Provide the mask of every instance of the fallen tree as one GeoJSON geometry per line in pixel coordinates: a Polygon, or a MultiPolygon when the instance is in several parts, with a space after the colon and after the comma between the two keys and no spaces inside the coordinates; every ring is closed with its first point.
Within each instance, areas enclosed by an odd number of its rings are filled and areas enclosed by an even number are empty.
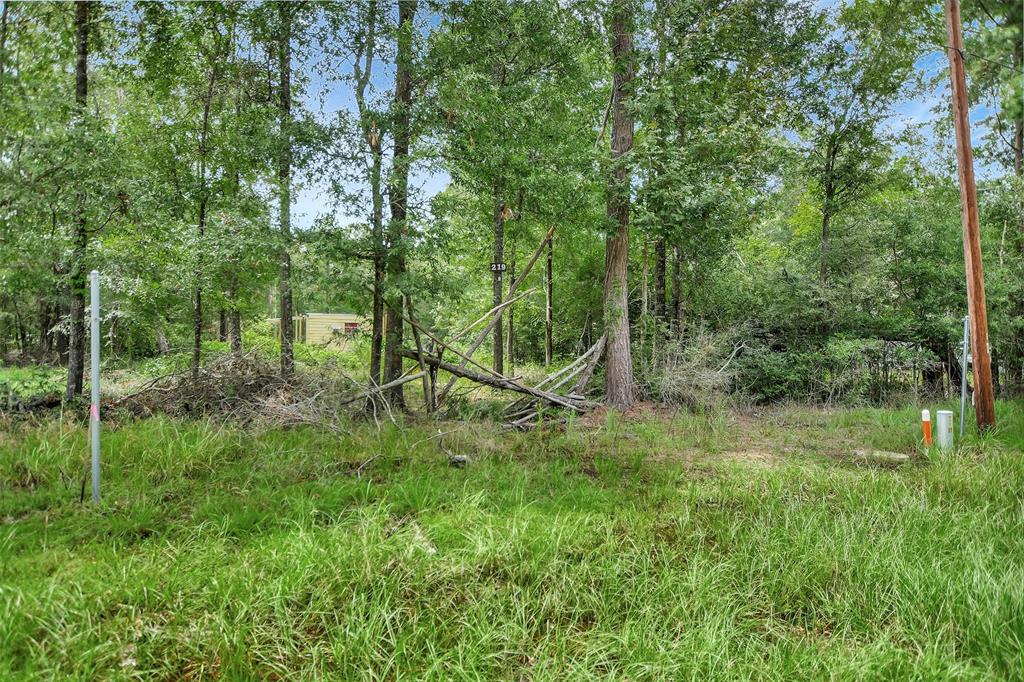
{"type": "MultiPolygon", "coordinates": [[[[564,396],[554,393],[523,385],[512,379],[498,376],[490,376],[473,371],[461,366],[450,363],[433,356],[427,355],[423,358],[427,364],[450,373],[454,377],[461,377],[480,384],[503,390],[513,391],[556,406],[563,407],[580,412],[594,407],[598,404],[578,396],[564,396]]],[[[400,354],[404,357],[418,361],[419,357],[416,351],[408,349],[403,349],[400,354]]]]}

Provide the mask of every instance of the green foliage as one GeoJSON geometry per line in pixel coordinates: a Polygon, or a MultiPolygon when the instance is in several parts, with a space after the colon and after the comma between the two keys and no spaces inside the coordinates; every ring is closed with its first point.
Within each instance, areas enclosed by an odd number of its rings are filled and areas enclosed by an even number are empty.
{"type": "Polygon", "coordinates": [[[63,390],[64,378],[59,370],[36,367],[6,367],[0,369],[0,410],[5,407],[12,408],[21,403],[45,397],[60,396],[63,390]]]}
{"type": "MultiPolygon", "coordinates": [[[[283,241],[276,222],[281,144],[289,140],[296,184],[323,190],[312,230],[298,230],[289,244],[296,312],[348,310],[371,316],[374,282],[386,297],[407,293],[422,323],[449,338],[490,307],[495,214],[504,214],[505,262],[520,271],[549,227],[554,231],[552,334],[556,359],[573,359],[602,334],[609,158],[607,115],[612,69],[605,3],[421,3],[411,35],[413,106],[407,113],[393,100],[398,8],[375,0],[299,5],[293,11],[293,111],[282,129],[276,64],[280,8],[269,3],[97,3],[90,28],[89,95],[85,110],[74,103],[73,7],[57,3],[6,3],[0,50],[0,356],[60,364],[66,351],[71,274],[81,265],[102,270],[104,355],[124,364],[191,346],[195,295],[201,292],[208,337],[217,313],[240,313],[248,345],[275,354],[273,337],[254,328],[274,309],[283,241]],[[402,235],[384,234],[391,219],[395,122],[408,113],[411,124],[409,216],[402,235]],[[84,263],[76,263],[71,238],[80,215],[90,235],[84,263]]],[[[658,1],[635,6],[633,109],[629,302],[641,388],[665,396],[654,368],[666,353],[697,356],[692,330],[737,336],[734,389],[758,400],[805,399],[878,403],[907,398],[927,373],[930,391],[958,370],[952,364],[966,307],[957,191],[941,109],[925,125],[905,122],[905,101],[922,93],[930,50],[945,39],[940,13],[928,3],[880,0],[720,3],[703,0],[658,1]],[[890,359],[900,367],[895,380],[879,381],[890,359]],[[680,320],[660,310],[677,301],[680,320]]],[[[996,1],[964,6],[970,93],[987,117],[976,127],[982,235],[992,347],[1004,387],[1024,382],[1024,196],[1013,153],[1020,110],[1020,3],[996,1]]],[[[513,307],[513,365],[540,364],[545,354],[544,257],[520,289],[530,293],[513,307]]],[[[354,354],[302,348],[309,364],[342,360],[358,371],[370,351],[364,338],[354,354]]]]}

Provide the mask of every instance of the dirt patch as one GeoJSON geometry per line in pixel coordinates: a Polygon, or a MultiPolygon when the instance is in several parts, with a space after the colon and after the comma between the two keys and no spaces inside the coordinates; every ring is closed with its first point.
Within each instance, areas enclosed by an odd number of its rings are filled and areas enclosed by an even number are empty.
{"type": "Polygon", "coordinates": [[[722,459],[761,466],[774,466],[779,464],[782,460],[780,453],[762,448],[754,448],[737,449],[724,452],[719,455],[722,459]]]}
{"type": "Polygon", "coordinates": [[[774,451],[764,447],[749,446],[717,452],[702,450],[695,447],[673,452],[662,452],[653,454],[649,457],[649,461],[660,462],[706,463],[716,461],[734,462],[762,467],[776,466],[783,461],[783,451],[774,451]]]}
{"type": "MultiPolygon", "coordinates": [[[[626,411],[619,413],[620,419],[626,422],[637,422],[660,418],[670,419],[678,414],[680,408],[668,406],[648,401],[641,401],[636,403],[626,411]]],[[[601,427],[606,423],[609,413],[613,411],[609,407],[601,405],[580,417],[576,423],[584,429],[596,429],[601,427]]]]}

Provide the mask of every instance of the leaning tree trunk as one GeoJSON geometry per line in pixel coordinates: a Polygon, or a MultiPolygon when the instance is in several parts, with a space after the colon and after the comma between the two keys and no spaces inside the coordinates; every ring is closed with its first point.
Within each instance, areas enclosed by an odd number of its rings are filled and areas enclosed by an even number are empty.
{"type": "Polygon", "coordinates": [[[607,215],[616,227],[606,240],[606,267],[604,283],[604,321],[607,338],[606,355],[606,400],[609,405],[617,409],[628,409],[635,401],[628,307],[628,252],[630,196],[628,156],[633,140],[633,121],[630,103],[634,74],[632,47],[632,31],[633,17],[631,0],[613,0],[611,11],[613,69],[612,120],[612,140],[613,175],[607,199],[607,215]]]}
{"type": "MultiPolygon", "coordinates": [[[[409,163],[409,153],[411,137],[410,122],[412,99],[411,77],[413,25],[418,0],[396,0],[399,12],[394,103],[394,137],[392,171],[388,189],[391,218],[389,229],[389,248],[387,274],[393,283],[405,274],[404,244],[406,235],[409,163]]],[[[402,372],[403,317],[401,292],[395,291],[388,297],[387,308],[384,369],[383,384],[397,380],[402,372]]],[[[401,385],[387,391],[388,400],[394,407],[405,408],[404,395],[401,385]]]]}
{"type": "MultiPolygon", "coordinates": [[[[82,394],[84,383],[85,311],[86,279],[85,264],[88,236],[85,212],[85,196],[79,191],[76,195],[73,242],[70,269],[70,281],[71,297],[68,369],[65,398],[70,400],[82,394]]],[[[76,81],[75,100],[79,125],[84,133],[87,109],[89,4],[86,0],[79,0],[75,7],[76,51],[76,81]]]]}
{"type": "Polygon", "coordinates": [[[283,242],[280,257],[279,286],[279,312],[281,335],[280,372],[286,378],[294,372],[294,359],[293,342],[294,338],[290,248],[291,239],[290,222],[290,181],[292,153],[290,132],[291,124],[291,33],[292,7],[288,2],[281,2],[277,5],[279,13],[279,43],[278,47],[280,88],[279,93],[279,110],[280,142],[278,176],[279,190],[279,223],[283,242]]]}

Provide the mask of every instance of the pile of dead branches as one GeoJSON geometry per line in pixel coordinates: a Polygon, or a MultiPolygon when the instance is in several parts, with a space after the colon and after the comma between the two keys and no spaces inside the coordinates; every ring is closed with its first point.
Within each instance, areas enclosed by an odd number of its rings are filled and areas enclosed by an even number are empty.
{"type": "Polygon", "coordinates": [[[112,403],[109,407],[139,417],[161,414],[179,417],[215,417],[247,424],[282,426],[305,424],[336,425],[344,403],[343,396],[349,395],[357,384],[338,367],[328,363],[315,373],[298,372],[287,378],[281,377],[277,366],[255,352],[240,355],[231,354],[213,357],[194,377],[188,370],[153,379],[138,390],[112,403]]]}

